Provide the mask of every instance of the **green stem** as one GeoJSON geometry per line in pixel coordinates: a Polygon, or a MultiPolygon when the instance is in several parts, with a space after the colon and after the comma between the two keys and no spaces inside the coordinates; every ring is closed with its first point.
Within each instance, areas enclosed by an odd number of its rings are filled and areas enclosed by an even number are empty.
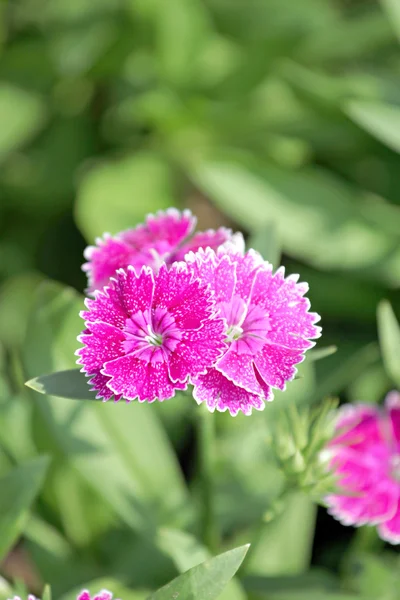
{"type": "Polygon", "coordinates": [[[201,489],[201,518],[202,538],[205,544],[213,554],[217,554],[219,547],[219,534],[216,519],[214,497],[215,499],[214,488],[215,448],[215,416],[201,406],[197,411],[198,447],[198,455],[201,489]]]}

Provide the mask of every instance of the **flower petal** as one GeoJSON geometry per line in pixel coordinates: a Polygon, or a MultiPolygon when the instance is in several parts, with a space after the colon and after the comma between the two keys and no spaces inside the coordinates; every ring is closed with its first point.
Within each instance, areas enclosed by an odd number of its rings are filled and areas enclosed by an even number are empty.
{"type": "Polygon", "coordinates": [[[330,507],[329,512],[344,523],[360,525],[365,524],[377,524],[393,516],[395,512],[399,495],[399,485],[387,476],[384,463],[376,464],[368,454],[362,454],[354,451],[350,448],[343,447],[335,451],[330,465],[338,476],[338,485],[344,489],[345,493],[338,495],[330,495],[326,500],[330,507]]]}
{"type": "Polygon", "coordinates": [[[268,333],[268,339],[273,343],[285,346],[289,348],[304,350],[314,345],[308,340],[320,337],[320,328],[314,324],[321,318],[315,313],[308,312],[310,305],[309,299],[303,297],[308,288],[307,284],[296,284],[296,278],[284,278],[283,270],[278,270],[274,275],[269,271],[262,269],[257,272],[252,292],[251,303],[263,307],[268,314],[270,323],[270,329],[268,333]]]}
{"type": "Polygon", "coordinates": [[[178,382],[173,383],[170,379],[166,362],[158,362],[154,363],[146,362],[136,358],[132,355],[127,355],[107,363],[102,370],[102,374],[111,378],[107,386],[116,394],[120,395],[127,400],[132,400],[137,399],[141,402],[145,401],[152,402],[157,399],[161,401],[173,397],[176,389],[186,389],[187,384],[178,382]]]}
{"type": "Polygon", "coordinates": [[[169,373],[172,380],[182,382],[186,381],[188,376],[195,376],[206,371],[222,354],[226,348],[224,341],[224,323],[222,319],[209,319],[203,323],[199,329],[183,331],[182,338],[175,350],[170,356],[169,365],[169,373]]]}
{"type": "Polygon", "coordinates": [[[200,281],[193,280],[193,276],[185,263],[176,263],[168,269],[166,265],[162,265],[155,279],[155,287],[153,303],[155,307],[166,308],[173,316],[178,327],[184,329],[196,329],[200,327],[205,320],[207,320],[215,309],[214,303],[210,292],[202,285],[200,281]]]}
{"type": "Polygon", "coordinates": [[[205,249],[208,248],[215,250],[221,245],[231,239],[232,235],[232,230],[222,227],[216,230],[210,229],[203,232],[197,232],[190,240],[186,242],[175,252],[171,258],[171,260],[184,260],[187,253],[192,252],[196,252],[201,248],[205,249]]]}
{"type": "Polygon", "coordinates": [[[381,538],[388,542],[392,544],[400,544],[400,494],[399,499],[397,504],[397,508],[393,517],[382,523],[378,525],[378,531],[381,538]]]}
{"type": "MultiPolygon", "coordinates": [[[[254,407],[257,410],[263,410],[264,406],[264,399],[258,395],[252,394],[228,380],[224,375],[215,369],[210,369],[206,374],[200,375],[192,380],[194,387],[193,396],[198,403],[205,402],[211,413],[216,409],[221,412],[228,410],[232,416],[236,416],[240,412],[246,415],[250,415],[254,407]]],[[[268,400],[272,399],[272,393],[269,389],[268,400]]]]}
{"type": "Polygon", "coordinates": [[[239,354],[230,349],[216,364],[216,368],[228,379],[240,387],[251,393],[263,396],[267,388],[264,383],[264,381],[262,386],[257,376],[254,367],[254,357],[249,354],[239,354]]]}
{"type": "Polygon", "coordinates": [[[265,344],[261,351],[254,357],[254,362],[262,378],[269,386],[284,390],[286,386],[286,381],[292,380],[297,372],[296,365],[304,360],[304,355],[301,350],[287,348],[269,344],[265,344]]]}

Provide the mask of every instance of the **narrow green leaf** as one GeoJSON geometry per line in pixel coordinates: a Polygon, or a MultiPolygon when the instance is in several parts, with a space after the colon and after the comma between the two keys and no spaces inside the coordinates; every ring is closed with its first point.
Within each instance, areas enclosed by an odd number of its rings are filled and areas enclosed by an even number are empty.
{"type": "Polygon", "coordinates": [[[166,2],[160,2],[155,12],[157,36],[156,41],[159,59],[159,65],[165,78],[176,85],[181,85],[193,79],[197,61],[199,60],[199,55],[204,44],[209,38],[209,19],[205,5],[201,0],[170,0],[166,2]]]}
{"type": "Polygon", "coordinates": [[[247,242],[247,246],[256,250],[262,255],[264,259],[272,264],[276,268],[278,267],[280,259],[281,252],[276,226],[272,223],[268,223],[265,227],[255,230],[247,242]]]}
{"type": "Polygon", "coordinates": [[[392,308],[389,302],[385,300],[378,305],[377,315],[378,325],[378,329],[380,344],[384,365],[387,373],[400,390],[400,327],[392,308]]]}
{"type": "MultiPolygon", "coordinates": [[[[272,222],[275,224],[278,238],[282,243],[283,251],[320,269],[332,269],[349,270],[370,267],[385,261],[389,253],[397,251],[398,241],[396,236],[390,235],[373,223],[367,222],[362,213],[358,196],[351,187],[322,169],[314,167],[297,170],[286,170],[273,165],[260,162],[250,155],[230,156],[226,159],[210,159],[199,162],[192,171],[195,182],[219,208],[252,232],[258,231],[272,222]]],[[[398,281],[395,264],[392,270],[378,273],[377,277],[398,281]]]]}
{"type": "Polygon", "coordinates": [[[317,348],[314,350],[310,350],[307,355],[308,360],[311,361],[317,361],[329,356],[337,352],[337,346],[333,345],[330,346],[322,348],[317,348]]]}
{"type": "Polygon", "coordinates": [[[353,100],[346,104],[345,109],[350,118],[369,133],[383,143],[396,152],[400,152],[400,107],[373,101],[365,100],[353,100]]]}
{"type": "Polygon", "coordinates": [[[47,457],[43,456],[26,462],[20,466],[14,469],[0,480],[0,561],[5,557],[23,531],[29,514],[29,509],[41,487],[48,467],[49,461],[47,457]]]}
{"type": "Polygon", "coordinates": [[[134,226],[143,219],[145,214],[169,207],[175,204],[173,178],[169,167],[158,155],[148,152],[139,152],[115,161],[106,162],[96,165],[85,175],[80,184],[76,203],[75,214],[77,223],[85,237],[92,242],[96,237],[101,235],[105,232],[113,233],[134,226]],[[133,200],[132,190],[135,190],[135,200],[133,200]]]}
{"type": "Polygon", "coordinates": [[[52,600],[51,589],[49,585],[46,585],[42,593],[42,600],[52,600]]]}
{"type": "Polygon", "coordinates": [[[388,20],[393,27],[395,32],[400,41],[400,4],[398,0],[381,0],[381,4],[386,11],[388,16],[388,20]]]}
{"type": "Polygon", "coordinates": [[[297,575],[306,571],[309,567],[315,526],[316,508],[315,504],[303,492],[294,492],[289,495],[283,511],[274,520],[259,526],[263,529],[259,532],[259,541],[254,548],[254,552],[250,551],[248,561],[246,565],[246,574],[279,576],[286,575],[297,575]]]}
{"type": "Polygon", "coordinates": [[[71,369],[40,376],[30,380],[25,383],[26,386],[40,393],[63,398],[82,400],[96,400],[96,392],[90,391],[90,386],[88,383],[88,378],[78,369],[71,369]]]}
{"type": "MultiPolygon", "coordinates": [[[[175,525],[186,517],[190,504],[187,491],[175,454],[152,406],[136,403],[64,402],[50,395],[36,395],[35,404],[47,434],[45,441],[52,453],[60,454],[67,463],[68,471],[72,470],[83,483],[94,491],[94,497],[99,496],[125,523],[136,531],[155,530],[157,525],[175,525]]],[[[78,316],[83,300],[74,291],[54,283],[48,283],[39,290],[35,299],[24,345],[24,365],[27,376],[32,377],[38,373],[73,368],[75,361],[74,352],[78,344],[76,338],[84,323],[78,316]]],[[[63,484],[59,481],[53,495],[57,495],[63,484]]],[[[75,507],[85,509],[81,501],[76,501],[75,507]]],[[[57,471],[58,477],[63,478],[60,465],[57,471]]],[[[70,520],[71,514],[66,512],[64,517],[70,520]]],[[[75,520],[84,518],[84,511],[75,520]]]]}
{"type": "MultiPolygon", "coordinates": [[[[158,533],[157,540],[157,546],[169,556],[170,556],[179,572],[182,573],[211,558],[209,551],[192,535],[183,531],[174,529],[161,528],[158,533]]],[[[245,600],[246,596],[239,581],[234,578],[227,585],[223,592],[218,598],[220,600],[245,600]]]]}
{"type": "Polygon", "coordinates": [[[248,550],[249,545],[245,545],[226,552],[206,561],[198,566],[194,567],[165,586],[150,596],[149,600],[173,600],[177,598],[196,600],[213,600],[218,598],[225,586],[232,578],[240,566],[248,550]]]}
{"type": "Polygon", "coordinates": [[[0,160],[9,153],[16,150],[23,144],[29,141],[40,129],[44,123],[46,114],[45,107],[42,100],[37,96],[26,91],[2,82],[0,86],[0,113],[2,116],[2,125],[0,133],[0,160]]]}

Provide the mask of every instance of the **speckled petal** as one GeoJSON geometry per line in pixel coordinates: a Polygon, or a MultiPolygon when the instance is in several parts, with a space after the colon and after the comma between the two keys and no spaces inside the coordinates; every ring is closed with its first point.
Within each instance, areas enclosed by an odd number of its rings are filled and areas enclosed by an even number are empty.
{"type": "Polygon", "coordinates": [[[112,361],[108,362],[103,369],[101,373],[111,378],[107,385],[115,394],[119,394],[128,400],[133,400],[137,399],[141,402],[145,401],[152,402],[158,399],[160,401],[171,398],[175,395],[175,389],[185,389],[187,385],[172,382],[169,376],[168,369],[166,362],[149,363],[136,358],[131,355],[127,355],[112,361]]]}
{"type": "Polygon", "coordinates": [[[201,248],[205,249],[210,248],[214,250],[232,238],[232,230],[222,227],[216,230],[211,229],[206,231],[197,233],[188,241],[183,244],[172,256],[172,260],[184,260],[186,254],[190,252],[196,252],[201,248]]]}
{"type": "Polygon", "coordinates": [[[308,289],[308,285],[296,283],[296,278],[289,277],[285,279],[283,270],[279,270],[273,275],[268,269],[261,269],[257,273],[252,291],[251,302],[264,308],[269,315],[270,327],[268,338],[271,343],[278,344],[289,348],[306,350],[314,345],[310,340],[320,336],[320,328],[314,324],[321,318],[317,314],[308,312],[311,303],[304,295],[308,289]]]}
{"type": "Polygon", "coordinates": [[[194,229],[196,224],[196,219],[188,209],[181,212],[174,208],[170,208],[165,211],[159,211],[155,215],[151,214],[147,216],[145,224],[140,224],[134,229],[128,230],[120,234],[123,240],[132,246],[140,250],[146,247],[152,247],[163,252],[167,251],[181,243],[184,239],[190,235],[194,229]]]}
{"type": "Polygon", "coordinates": [[[399,486],[388,478],[384,472],[382,463],[378,464],[367,454],[354,451],[350,448],[343,447],[332,454],[331,467],[338,477],[338,484],[345,492],[340,495],[329,495],[326,500],[329,507],[329,512],[345,524],[349,525],[376,524],[394,516],[399,495],[399,486]]]}
{"type": "Polygon", "coordinates": [[[195,278],[200,280],[203,285],[209,285],[213,292],[215,303],[231,302],[237,284],[236,271],[236,265],[228,255],[223,255],[218,258],[213,250],[209,249],[205,251],[201,250],[196,253],[190,253],[185,257],[189,268],[195,278]]]}
{"type": "Polygon", "coordinates": [[[103,287],[115,273],[120,268],[125,267],[131,263],[132,255],[132,248],[122,240],[107,235],[102,239],[97,239],[97,246],[90,246],[86,249],[84,254],[87,261],[81,268],[88,274],[89,291],[92,292],[103,287]]]}
{"type": "Polygon", "coordinates": [[[292,380],[295,376],[297,370],[295,366],[305,358],[301,350],[295,350],[279,346],[266,344],[253,360],[262,378],[269,386],[283,390],[285,389],[286,382],[292,380]]]}
{"type": "Polygon", "coordinates": [[[101,369],[105,362],[112,360],[120,356],[123,352],[122,342],[124,341],[125,337],[122,331],[114,326],[101,322],[90,324],[90,333],[81,334],[78,339],[84,346],[75,352],[79,356],[77,363],[83,365],[82,370],[89,374],[96,373],[101,369]]]}
{"type": "Polygon", "coordinates": [[[192,274],[185,263],[176,263],[168,269],[165,265],[162,265],[156,278],[154,297],[154,306],[167,309],[173,316],[178,326],[183,329],[196,329],[200,327],[205,320],[207,320],[215,309],[214,303],[210,293],[200,292],[200,289],[205,287],[198,281],[194,280],[192,274]]]}
{"type": "Polygon", "coordinates": [[[381,538],[388,542],[392,544],[400,544],[400,494],[399,499],[397,503],[397,507],[394,515],[392,518],[385,521],[378,526],[378,532],[381,538]]]}
{"type": "Polygon", "coordinates": [[[220,357],[226,348],[224,341],[224,323],[222,319],[210,319],[204,322],[200,329],[184,331],[182,338],[174,352],[171,356],[169,363],[169,370],[170,376],[173,381],[186,381],[188,376],[194,376],[205,371],[211,365],[220,357]]]}
{"type": "MultiPolygon", "coordinates": [[[[193,378],[194,390],[193,394],[195,399],[198,403],[204,402],[212,413],[215,409],[221,412],[228,410],[232,416],[236,416],[240,412],[246,415],[250,415],[253,409],[260,410],[264,410],[264,399],[258,395],[252,394],[228,380],[224,375],[215,369],[210,369],[206,374],[193,378]]],[[[272,392],[269,388],[267,400],[272,399],[272,392]]]]}
{"type": "Polygon", "coordinates": [[[261,385],[254,368],[253,356],[248,354],[238,354],[230,349],[216,364],[216,368],[228,379],[240,387],[253,394],[264,395],[265,391],[265,385],[261,385]]]}
{"type": "Polygon", "coordinates": [[[387,408],[391,427],[392,438],[394,442],[395,446],[394,450],[400,454],[400,393],[396,391],[391,391],[386,397],[385,404],[387,408]]]}

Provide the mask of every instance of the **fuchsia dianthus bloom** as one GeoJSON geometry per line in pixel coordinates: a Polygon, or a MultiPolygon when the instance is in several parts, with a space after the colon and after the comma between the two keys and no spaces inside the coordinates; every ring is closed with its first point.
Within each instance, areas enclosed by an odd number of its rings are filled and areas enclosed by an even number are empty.
{"type": "Polygon", "coordinates": [[[337,435],[329,444],[330,467],[337,476],[339,485],[344,494],[330,494],[326,499],[331,514],[345,525],[377,525],[380,537],[393,544],[400,544],[400,393],[392,392],[387,395],[384,408],[364,404],[343,406],[339,411],[339,416],[336,428],[337,435]]]}
{"type": "Polygon", "coordinates": [[[102,590],[92,597],[91,596],[88,590],[84,590],[78,595],[77,600],[112,600],[113,596],[113,594],[107,590],[102,589],[104,590],[102,590]]]}
{"type": "MultiPolygon", "coordinates": [[[[113,594],[108,591],[103,589],[91,598],[91,596],[88,590],[84,590],[77,596],[77,600],[112,600],[113,594]]],[[[35,596],[29,595],[27,600],[37,600],[35,596]]],[[[21,597],[16,596],[11,600],[21,600],[21,597]]]]}
{"type": "Polygon", "coordinates": [[[87,262],[83,265],[82,269],[87,272],[90,292],[103,287],[119,268],[125,268],[130,264],[137,270],[146,265],[157,269],[162,262],[169,265],[176,261],[182,260],[187,252],[195,251],[201,247],[210,247],[216,249],[230,239],[241,239],[234,236],[231,230],[222,227],[217,230],[210,230],[193,234],[196,224],[196,219],[188,209],[181,212],[171,207],[166,211],[161,211],[154,215],[148,215],[145,224],[141,224],[135,228],[121,232],[114,236],[107,234],[96,240],[96,246],[89,246],[84,253],[87,262]]]}
{"type": "Polygon", "coordinates": [[[309,312],[310,302],[304,296],[309,286],[304,283],[297,283],[298,275],[291,275],[285,279],[283,267],[273,274],[271,265],[263,260],[257,252],[251,250],[243,255],[229,247],[216,253],[209,249],[186,255],[186,259],[189,267],[200,281],[209,284],[214,293],[219,311],[225,322],[225,340],[228,349],[206,372],[192,376],[191,380],[194,385],[194,397],[198,403],[205,402],[210,410],[228,411],[234,416],[240,411],[247,415],[251,414],[252,408],[260,410],[264,409],[264,400],[271,400],[273,396],[272,388],[285,389],[286,382],[293,379],[296,373],[295,365],[303,361],[305,351],[315,344],[310,340],[320,336],[320,328],[314,324],[321,318],[315,313],[309,312]]]}
{"type": "Polygon", "coordinates": [[[86,299],[87,309],[80,314],[85,320],[86,330],[77,338],[85,346],[77,351],[78,363],[82,365],[82,371],[91,377],[90,382],[98,397],[106,400],[115,395],[115,401],[122,397],[128,400],[150,401],[167,399],[174,396],[177,389],[182,390],[187,388],[188,378],[196,376],[203,372],[221,356],[225,348],[223,319],[215,316],[215,304],[212,291],[195,279],[185,263],[179,262],[168,268],[164,263],[155,274],[150,267],[143,267],[139,273],[131,265],[126,270],[120,269],[104,290],[95,292],[95,299],[86,299]]]}

